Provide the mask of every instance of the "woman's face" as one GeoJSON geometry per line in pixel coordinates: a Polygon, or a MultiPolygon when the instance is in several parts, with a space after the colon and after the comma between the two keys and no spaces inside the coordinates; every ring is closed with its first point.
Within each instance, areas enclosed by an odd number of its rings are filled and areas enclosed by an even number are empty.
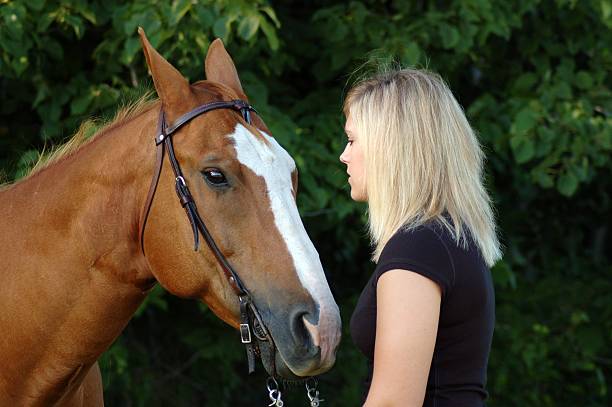
{"type": "Polygon", "coordinates": [[[349,176],[348,181],[351,187],[351,198],[356,201],[360,202],[367,201],[367,195],[365,177],[365,167],[363,149],[359,135],[357,133],[350,116],[348,115],[345,126],[345,131],[348,141],[343,153],[339,157],[341,162],[347,165],[347,173],[349,176]]]}

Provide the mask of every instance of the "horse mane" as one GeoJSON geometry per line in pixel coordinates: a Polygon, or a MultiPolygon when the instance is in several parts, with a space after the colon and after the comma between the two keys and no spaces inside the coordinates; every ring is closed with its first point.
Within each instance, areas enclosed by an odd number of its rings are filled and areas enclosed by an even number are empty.
{"type": "MultiPolygon", "coordinates": [[[[145,93],[139,96],[135,100],[126,102],[122,107],[121,105],[111,119],[90,118],[83,121],[76,132],[68,141],[53,148],[49,151],[45,151],[46,147],[39,154],[37,161],[20,180],[25,180],[63,158],[72,154],[101,135],[121,125],[148,110],[157,102],[157,98],[153,98],[154,93],[149,89],[145,93]]],[[[13,183],[0,184],[0,191],[12,185],[13,183]]]]}

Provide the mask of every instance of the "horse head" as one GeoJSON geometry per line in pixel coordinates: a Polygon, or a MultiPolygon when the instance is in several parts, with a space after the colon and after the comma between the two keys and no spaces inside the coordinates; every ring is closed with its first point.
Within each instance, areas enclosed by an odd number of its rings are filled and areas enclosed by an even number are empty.
{"type": "MultiPolygon", "coordinates": [[[[219,253],[239,277],[239,285],[248,291],[258,321],[269,334],[269,341],[258,342],[264,364],[270,374],[290,379],[315,375],[332,368],[340,338],[340,314],[326,280],[318,254],[301,221],[296,204],[297,170],[293,159],[274,139],[266,125],[255,112],[245,115],[231,108],[212,110],[193,118],[171,136],[176,160],[180,165],[184,182],[189,188],[190,196],[205,227],[213,238],[219,253]]],[[[143,251],[154,277],[166,290],[180,297],[201,299],[218,317],[237,329],[244,322],[233,276],[228,274],[209,246],[201,245],[194,251],[194,239],[199,233],[186,214],[175,192],[176,175],[166,159],[146,215],[142,238],[143,251]]],[[[234,64],[220,40],[216,40],[210,45],[205,62],[206,80],[191,84],[153,48],[140,28],[140,35],[149,69],[161,103],[165,123],[171,126],[186,113],[211,102],[239,100],[248,102],[234,64]]]]}

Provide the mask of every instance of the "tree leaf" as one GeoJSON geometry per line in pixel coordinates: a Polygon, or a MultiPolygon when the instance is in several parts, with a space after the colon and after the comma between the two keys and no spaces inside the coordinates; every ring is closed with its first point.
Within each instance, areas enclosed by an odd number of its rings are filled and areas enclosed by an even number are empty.
{"type": "MultiPolygon", "coordinates": [[[[123,51],[121,55],[121,62],[125,65],[130,65],[137,53],[139,53],[141,49],[141,45],[139,39],[134,36],[128,38],[124,45],[123,51]]],[[[151,43],[153,43],[153,36],[149,36],[151,43]]]]}
{"type": "Polygon", "coordinates": [[[191,8],[192,6],[192,0],[176,0],[172,3],[171,10],[171,17],[169,20],[169,26],[176,26],[178,23],[191,8]]]}
{"type": "Polygon", "coordinates": [[[274,51],[278,50],[279,46],[279,40],[277,36],[276,31],[266,20],[262,19],[260,22],[260,26],[266,37],[268,41],[270,48],[274,51]]]}
{"type": "Polygon", "coordinates": [[[43,9],[45,2],[45,0],[28,0],[26,3],[27,7],[35,11],[40,11],[43,9]]]}
{"type": "Polygon", "coordinates": [[[256,33],[260,23],[260,15],[252,14],[247,16],[241,20],[238,26],[238,35],[245,40],[251,39],[256,33]]]}
{"type": "Polygon", "coordinates": [[[446,49],[450,49],[457,45],[459,41],[460,37],[458,30],[454,27],[444,23],[440,25],[439,31],[442,41],[442,46],[446,49]]]}
{"type": "Polygon", "coordinates": [[[520,164],[528,162],[534,156],[535,150],[532,140],[525,136],[513,136],[510,140],[511,147],[515,157],[516,162],[520,164]]]}
{"type": "Polygon", "coordinates": [[[551,188],[554,186],[554,180],[552,176],[545,171],[547,171],[546,167],[545,169],[541,169],[533,170],[532,173],[532,177],[541,187],[546,189],[551,188]]]}
{"type": "Polygon", "coordinates": [[[84,34],[85,30],[85,26],[84,26],[82,18],[78,16],[74,15],[67,15],[65,18],[66,23],[72,27],[75,34],[78,39],[82,38],[84,34]]]}
{"type": "Polygon", "coordinates": [[[576,86],[580,88],[581,89],[586,90],[590,89],[593,85],[593,80],[591,76],[588,72],[584,71],[579,71],[576,75],[575,80],[576,86]]]}
{"type": "Polygon", "coordinates": [[[536,125],[539,115],[534,110],[529,107],[525,107],[519,111],[515,117],[511,130],[513,134],[520,136],[527,134],[536,125]]]}
{"type": "Polygon", "coordinates": [[[215,17],[211,10],[207,8],[202,6],[196,5],[195,8],[195,13],[198,20],[203,30],[208,29],[212,27],[215,21],[215,17]]]}
{"type": "Polygon", "coordinates": [[[410,41],[403,50],[403,56],[402,61],[409,65],[416,65],[420,61],[421,51],[417,43],[413,41],[410,41]]]}
{"type": "Polygon", "coordinates": [[[555,85],[554,90],[555,93],[558,98],[563,99],[571,99],[572,97],[572,92],[571,88],[569,84],[565,82],[560,82],[555,85]]]}
{"type": "Polygon", "coordinates": [[[84,92],[79,96],[72,101],[70,105],[71,113],[73,115],[79,115],[83,114],[88,111],[92,101],[94,97],[94,93],[92,93],[92,89],[88,89],[88,90],[84,92]]]}
{"type": "Polygon", "coordinates": [[[225,42],[229,33],[229,25],[230,25],[228,17],[224,16],[219,18],[215,21],[215,22],[213,26],[213,32],[214,36],[223,39],[225,42]]]}
{"type": "Polygon", "coordinates": [[[525,73],[518,77],[514,83],[514,91],[517,93],[526,93],[532,90],[532,88],[537,82],[537,78],[536,74],[532,72],[527,72],[529,73],[525,73]]]}
{"type": "Polygon", "coordinates": [[[578,185],[578,180],[573,173],[569,172],[565,172],[558,178],[557,183],[557,190],[563,195],[567,197],[571,197],[577,189],[578,185]]]}
{"type": "Polygon", "coordinates": [[[281,23],[277,17],[275,12],[272,7],[269,6],[265,6],[260,9],[267,15],[273,22],[276,28],[280,28],[281,24],[281,23]]]}

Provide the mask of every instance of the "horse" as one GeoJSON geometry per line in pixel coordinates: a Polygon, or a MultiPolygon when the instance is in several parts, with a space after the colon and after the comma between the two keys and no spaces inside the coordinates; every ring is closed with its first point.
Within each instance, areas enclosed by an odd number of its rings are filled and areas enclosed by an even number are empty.
{"type": "Polygon", "coordinates": [[[245,95],[234,63],[219,38],[210,44],[204,63],[206,79],[192,84],[151,46],[142,28],[138,32],[158,99],[140,105],[74,148],[69,148],[23,179],[0,188],[0,332],[0,406],[103,406],[103,387],[97,359],[113,343],[152,288],[158,284],[175,296],[203,301],[222,320],[239,331],[252,364],[253,354],[260,354],[266,370],[275,377],[293,380],[320,374],[333,366],[341,332],[340,314],[328,284],[317,252],[306,232],[296,207],[297,171],[293,160],[274,138],[245,95]],[[207,245],[199,245],[199,235],[204,236],[207,245]]]}

